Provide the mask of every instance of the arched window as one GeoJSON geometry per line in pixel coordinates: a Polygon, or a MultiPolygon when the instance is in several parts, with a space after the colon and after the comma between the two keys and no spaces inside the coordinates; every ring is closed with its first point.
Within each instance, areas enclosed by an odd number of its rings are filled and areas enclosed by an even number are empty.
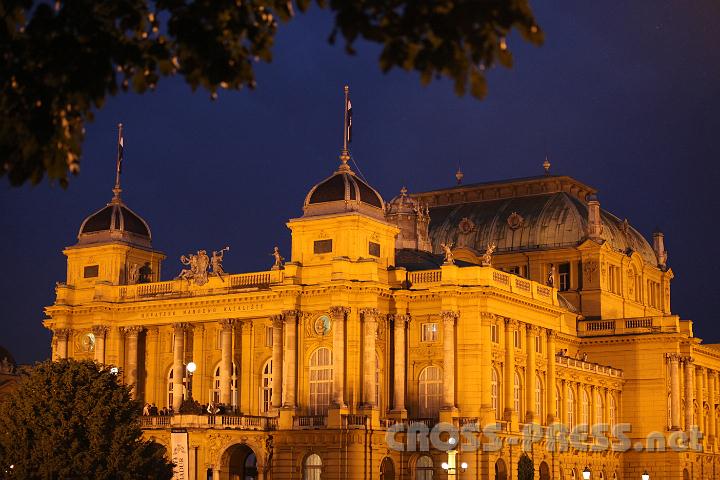
{"type": "Polygon", "coordinates": [[[609,399],[609,418],[608,420],[611,428],[615,425],[616,421],[617,413],[616,403],[614,395],[610,394],[609,399]]]}
{"type": "Polygon", "coordinates": [[[272,405],[272,397],[273,371],[272,358],[265,363],[262,371],[261,404],[261,413],[267,413],[271,411],[272,405]]]}
{"type": "Polygon", "coordinates": [[[310,397],[309,402],[311,415],[326,415],[330,404],[333,381],[332,353],[328,348],[320,347],[311,355],[310,362],[310,397]]]}
{"type": "Polygon", "coordinates": [[[604,423],[605,419],[604,418],[604,404],[602,396],[598,391],[596,394],[596,423],[604,423]]]}
{"type": "Polygon", "coordinates": [[[421,418],[435,418],[438,416],[442,392],[442,370],[437,366],[432,365],[423,369],[420,374],[419,381],[419,413],[421,418]]]}
{"type": "Polygon", "coordinates": [[[581,400],[580,423],[584,425],[589,425],[590,421],[589,420],[590,404],[588,395],[585,389],[582,389],[581,400]]]}
{"type": "Polygon", "coordinates": [[[492,407],[495,411],[496,419],[500,419],[501,416],[499,406],[499,376],[496,369],[492,367],[491,374],[491,401],[492,407]]]}
{"type": "MultiPolygon", "coordinates": [[[[237,407],[238,403],[237,380],[238,380],[236,364],[233,361],[230,381],[231,393],[231,407],[237,407]]],[[[221,385],[220,374],[220,365],[218,365],[215,370],[214,375],[213,389],[211,392],[211,397],[214,403],[220,403],[220,389],[221,385]]]]}
{"type": "Polygon", "coordinates": [[[522,413],[521,407],[522,407],[521,403],[522,393],[521,382],[519,374],[516,371],[514,375],[513,394],[513,409],[521,415],[522,413]]]}
{"type": "Polygon", "coordinates": [[[575,394],[572,387],[568,386],[567,391],[567,404],[566,402],[567,410],[567,423],[568,429],[572,430],[575,426],[575,394]]]}
{"type": "Polygon", "coordinates": [[[305,459],[304,466],[304,471],[303,480],[320,480],[322,471],[322,462],[320,456],[316,454],[311,454],[305,459]]]}
{"type": "Polygon", "coordinates": [[[433,462],[430,456],[420,456],[416,462],[415,469],[415,480],[432,480],[434,471],[433,468],[433,462]]]}
{"type": "Polygon", "coordinates": [[[535,394],[535,411],[536,421],[541,424],[545,423],[543,416],[543,386],[542,379],[540,375],[536,375],[535,394]]]}

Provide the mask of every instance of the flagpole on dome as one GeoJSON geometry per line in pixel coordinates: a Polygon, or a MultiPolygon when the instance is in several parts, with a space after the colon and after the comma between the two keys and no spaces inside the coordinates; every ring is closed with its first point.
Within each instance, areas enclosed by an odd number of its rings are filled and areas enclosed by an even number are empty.
{"type": "Polygon", "coordinates": [[[113,189],[114,196],[112,200],[120,201],[120,194],[122,190],[120,184],[120,179],[122,171],[123,152],[124,148],[123,131],[123,127],[122,123],[118,123],[118,149],[116,163],[116,176],[115,185],[113,189]]]}
{"type": "Polygon", "coordinates": [[[352,108],[349,96],[349,85],[344,85],[344,117],[343,140],[343,148],[340,157],[341,161],[340,170],[349,170],[350,168],[347,164],[350,158],[348,146],[352,139],[352,108]]]}

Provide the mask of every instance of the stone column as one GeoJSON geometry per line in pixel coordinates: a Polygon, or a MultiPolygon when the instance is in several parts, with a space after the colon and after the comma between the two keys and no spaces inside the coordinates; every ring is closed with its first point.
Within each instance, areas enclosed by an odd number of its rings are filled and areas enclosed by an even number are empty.
{"type": "Polygon", "coordinates": [[[441,316],[443,323],[443,387],[442,408],[449,409],[455,408],[455,323],[459,315],[457,311],[442,311],[441,316]]]}
{"type": "Polygon", "coordinates": [[[227,406],[231,406],[231,381],[233,365],[233,359],[232,336],[235,319],[223,319],[219,321],[221,328],[220,338],[221,348],[220,377],[220,403],[227,406]]]}
{"type": "Polygon", "coordinates": [[[125,367],[125,383],[131,387],[133,396],[136,399],[139,388],[138,390],[137,382],[138,374],[137,370],[138,366],[138,338],[143,329],[143,326],[132,326],[128,327],[124,327],[123,329],[125,336],[125,352],[126,356],[125,367]]]}
{"type": "Polygon", "coordinates": [[[404,314],[399,314],[394,316],[393,329],[394,327],[394,380],[393,384],[394,410],[395,413],[406,413],[405,401],[406,371],[406,327],[410,320],[410,315],[404,314]]]}
{"type": "Polygon", "coordinates": [[[704,400],[703,389],[703,372],[704,368],[698,366],[695,370],[695,382],[696,392],[695,397],[698,405],[697,410],[696,420],[698,428],[706,437],[707,433],[708,432],[704,432],[704,405],[703,398],[704,400]]]}
{"type": "Polygon", "coordinates": [[[681,396],[680,387],[680,379],[679,368],[680,356],[677,354],[667,354],[670,364],[671,403],[671,430],[681,430],[682,426],[680,416],[680,400],[681,396]]]}
{"type": "Polygon", "coordinates": [[[685,380],[685,429],[689,430],[692,426],[694,422],[694,376],[695,376],[693,363],[694,359],[689,356],[684,357],[685,380]]]}
{"type": "Polygon", "coordinates": [[[491,389],[492,381],[492,351],[493,345],[492,338],[492,326],[496,321],[496,315],[486,312],[480,312],[481,324],[480,360],[481,378],[482,382],[480,395],[481,419],[480,418],[481,425],[487,425],[496,421],[496,414],[492,406],[492,393],[491,389]]]}
{"type": "Polygon", "coordinates": [[[190,326],[186,323],[174,323],[173,371],[173,408],[175,413],[179,412],[180,407],[182,403],[184,395],[183,391],[185,371],[184,359],[185,355],[185,333],[190,326]]]}
{"type": "Polygon", "coordinates": [[[283,347],[282,343],[283,337],[283,314],[272,316],[272,325],[273,330],[272,337],[272,388],[271,403],[273,410],[278,410],[282,405],[282,398],[283,358],[283,347]]]}
{"type": "Polygon", "coordinates": [[[363,402],[365,406],[371,408],[376,407],[376,384],[375,380],[376,366],[376,340],[378,324],[377,319],[379,312],[374,308],[367,308],[359,310],[363,320],[363,402]]]}
{"type": "Polygon", "coordinates": [[[597,418],[597,387],[593,385],[589,385],[590,405],[590,410],[588,418],[589,423],[588,432],[590,435],[592,432],[592,426],[600,422],[597,418]]]}
{"type": "Polygon", "coordinates": [[[505,359],[503,385],[504,385],[504,420],[511,421],[517,418],[517,412],[514,411],[514,386],[515,364],[515,349],[513,336],[518,327],[518,321],[506,317],[505,322],[505,359]]]}
{"type": "Polygon", "coordinates": [[[344,400],[345,376],[345,327],[346,317],[350,310],[349,308],[340,306],[332,306],[329,310],[332,317],[333,343],[333,367],[334,389],[333,401],[336,407],[342,408],[346,408],[344,400]]]}
{"type": "Polygon", "coordinates": [[[567,398],[567,392],[569,386],[565,379],[561,379],[560,384],[560,400],[559,404],[560,406],[560,410],[558,413],[560,417],[559,420],[562,424],[568,426],[568,419],[567,398]]]}
{"type": "Polygon", "coordinates": [[[62,329],[54,329],[54,336],[56,339],[56,360],[68,358],[68,341],[72,334],[72,329],[62,329]]]}
{"type": "Polygon", "coordinates": [[[108,331],[108,327],[104,325],[94,325],[92,328],[92,332],[95,338],[94,360],[100,364],[105,364],[105,345],[106,335],[108,331]]]}
{"type": "Polygon", "coordinates": [[[708,433],[711,438],[711,445],[714,444],[714,439],[716,435],[716,417],[715,404],[717,372],[712,370],[707,370],[708,374],[708,394],[709,416],[709,431],[708,433]]]}
{"type": "Polygon", "coordinates": [[[547,337],[547,382],[546,389],[547,393],[546,397],[547,401],[547,419],[548,425],[552,424],[555,420],[556,394],[556,347],[555,343],[556,333],[549,329],[546,331],[547,337]]]}
{"type": "Polygon", "coordinates": [[[526,327],[526,349],[527,353],[526,374],[526,379],[525,383],[526,389],[526,406],[525,423],[542,423],[542,419],[536,417],[535,406],[536,380],[536,337],[539,332],[538,327],[528,324],[526,327]]]}
{"type": "Polygon", "coordinates": [[[147,374],[146,378],[145,399],[146,402],[158,404],[161,408],[164,405],[158,400],[163,398],[165,393],[158,394],[158,379],[166,388],[164,373],[161,373],[159,367],[159,330],[157,326],[151,326],[146,329],[146,364],[145,366],[147,374]]]}
{"type": "Polygon", "coordinates": [[[296,406],[296,399],[297,359],[297,328],[300,312],[295,310],[288,310],[283,312],[284,328],[284,343],[283,384],[283,407],[294,409],[296,406]]]}

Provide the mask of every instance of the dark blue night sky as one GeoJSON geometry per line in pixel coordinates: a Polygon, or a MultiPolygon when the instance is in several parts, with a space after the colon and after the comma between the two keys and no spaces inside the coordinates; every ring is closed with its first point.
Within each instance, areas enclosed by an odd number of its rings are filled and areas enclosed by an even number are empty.
{"type": "Polygon", "coordinates": [[[19,362],[29,363],[49,356],[50,333],[42,327],[43,307],[52,303],[54,282],[65,280],[64,247],[74,243],[81,220],[110,200],[114,177],[117,122],[125,123],[124,201],[150,223],[155,247],[167,253],[163,276],[170,279],[180,269],[179,254],[231,245],[225,264],[229,272],[264,270],[273,263],[269,254],[276,243],[289,258],[289,232],[284,222],[301,214],[302,201],[312,185],[334,171],[342,137],[342,85],[350,83],[353,106],[353,155],[368,181],[389,201],[404,184],[412,191],[451,186],[459,162],[468,183],[542,174],[543,157],[548,153],[554,174],[568,174],[599,189],[601,204],[648,236],[657,225],[665,232],[670,264],[676,274],[672,290],[672,311],[695,321],[695,334],[708,342],[720,342],[718,271],[720,148],[720,4],[716,0],[678,1],[592,2],[563,1],[533,2],[537,19],[546,33],[546,45],[537,48],[509,38],[516,60],[513,70],[499,68],[489,73],[489,97],[483,101],[456,97],[449,82],[441,81],[422,88],[416,75],[403,72],[379,73],[377,46],[361,43],[357,57],[347,56],[341,47],[326,44],[332,17],[316,9],[281,27],[272,64],[257,66],[258,90],[222,94],[212,103],[207,92],[191,92],[181,78],[161,80],[156,94],[118,96],[110,100],[87,129],[81,173],[66,191],[48,184],[14,189],[2,179],[0,224],[3,272],[0,276],[0,344],[12,351],[19,362]]]}

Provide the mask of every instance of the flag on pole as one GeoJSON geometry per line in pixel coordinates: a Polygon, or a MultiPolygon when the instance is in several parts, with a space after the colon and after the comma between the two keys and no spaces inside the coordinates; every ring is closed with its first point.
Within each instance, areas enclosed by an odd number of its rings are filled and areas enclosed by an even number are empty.
{"type": "Polygon", "coordinates": [[[122,127],[120,130],[118,142],[118,149],[117,166],[117,170],[118,174],[122,174],[122,165],[124,150],[124,141],[122,133],[122,127]]]}
{"type": "Polygon", "coordinates": [[[347,107],[348,124],[347,129],[347,143],[350,143],[352,139],[352,107],[351,102],[348,98],[347,107]]]}

